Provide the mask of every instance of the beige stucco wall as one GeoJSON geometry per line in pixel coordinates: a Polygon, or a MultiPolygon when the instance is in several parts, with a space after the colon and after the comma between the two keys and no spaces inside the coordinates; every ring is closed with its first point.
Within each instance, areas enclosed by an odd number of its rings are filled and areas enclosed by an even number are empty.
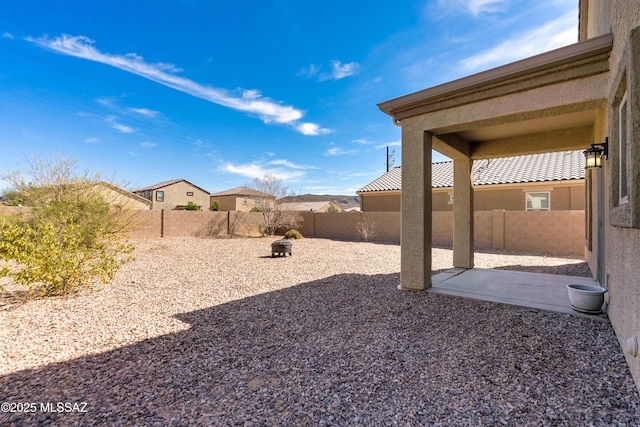
{"type": "Polygon", "coordinates": [[[176,183],[153,191],[152,200],[152,209],[156,210],[165,209],[165,210],[174,209],[178,206],[186,206],[189,202],[193,202],[205,210],[209,209],[210,203],[210,197],[208,193],[184,181],[181,181],[176,183]],[[157,200],[157,195],[158,191],[164,191],[164,201],[161,202],[157,200]],[[186,192],[193,192],[193,196],[188,196],[186,192]]]}
{"type": "Polygon", "coordinates": [[[120,191],[116,190],[105,185],[98,185],[97,188],[100,194],[113,205],[121,207],[125,209],[142,210],[149,210],[151,205],[152,204],[146,202],[146,200],[131,193],[124,192],[124,190],[120,191]]]}
{"type": "MultiPolygon", "coordinates": [[[[515,184],[506,185],[476,186],[474,190],[474,211],[489,211],[497,209],[520,211],[524,211],[526,206],[526,192],[550,192],[550,210],[583,210],[585,205],[585,199],[584,180],[575,180],[550,183],[534,183],[523,186],[515,184]]],[[[369,193],[360,193],[362,212],[395,212],[400,211],[400,191],[393,192],[369,193]]],[[[453,204],[450,200],[450,195],[454,193],[452,188],[444,189],[433,189],[432,198],[432,208],[434,212],[443,211],[453,211],[453,204]]]]}
{"type": "Polygon", "coordinates": [[[220,207],[219,211],[233,211],[237,210],[236,201],[236,195],[230,195],[228,196],[211,196],[210,201],[210,206],[213,206],[214,202],[218,200],[220,207]]]}
{"type": "Polygon", "coordinates": [[[392,192],[382,192],[360,193],[360,204],[362,212],[400,212],[401,208],[401,198],[400,191],[394,191],[392,192]]]}
{"type": "Polygon", "coordinates": [[[250,212],[255,206],[259,207],[263,204],[262,199],[250,196],[234,195],[230,195],[226,196],[210,196],[210,206],[213,206],[214,201],[218,201],[220,205],[220,211],[227,211],[250,212]]]}
{"type": "MultiPolygon", "coordinates": [[[[603,167],[604,187],[604,231],[605,235],[603,285],[609,289],[610,301],[607,310],[623,350],[627,348],[627,340],[635,338],[640,340],[640,271],[638,265],[638,256],[640,252],[640,229],[620,225],[618,220],[613,219],[611,213],[616,211],[615,182],[612,177],[618,173],[613,167],[618,155],[616,149],[619,142],[617,129],[618,123],[615,119],[617,108],[616,92],[619,86],[626,82],[628,99],[631,110],[631,123],[629,123],[630,161],[637,172],[640,168],[640,43],[638,33],[640,29],[640,8],[637,1],[621,0],[590,0],[588,6],[588,16],[587,31],[589,38],[612,31],[614,38],[614,43],[610,59],[610,70],[607,89],[610,107],[604,117],[596,123],[594,134],[601,140],[606,136],[610,137],[610,158],[603,167]],[[631,42],[631,35],[634,28],[636,36],[635,42],[631,42]]],[[[634,357],[625,350],[625,356],[637,386],[640,388],[640,357],[634,357]]],[[[631,177],[631,194],[637,196],[630,199],[629,204],[637,204],[640,193],[640,176],[631,177]]],[[[593,251],[586,253],[592,271],[597,274],[597,240],[594,239],[593,251]]],[[[594,213],[591,225],[597,238],[597,219],[594,213]]],[[[593,205],[595,210],[597,188],[594,180],[593,195],[593,205]]]]}

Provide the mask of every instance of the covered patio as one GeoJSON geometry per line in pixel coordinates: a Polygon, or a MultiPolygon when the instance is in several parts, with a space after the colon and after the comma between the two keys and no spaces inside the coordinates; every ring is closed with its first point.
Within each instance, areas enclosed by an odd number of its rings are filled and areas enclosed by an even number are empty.
{"type": "MultiPolygon", "coordinates": [[[[559,311],[566,310],[566,284],[557,287],[557,294],[541,292],[541,283],[561,283],[564,279],[554,277],[521,276],[521,273],[489,272],[474,269],[474,192],[472,178],[473,160],[569,150],[585,149],[605,138],[607,108],[606,87],[609,55],[612,47],[612,36],[608,34],[381,103],[378,107],[393,118],[394,123],[402,127],[402,175],[401,288],[468,296],[481,295],[486,299],[504,302],[525,301],[535,305],[537,296],[542,296],[541,308],[555,306],[559,311]],[[431,205],[432,149],[454,160],[454,208],[453,264],[456,270],[431,277],[432,212],[431,205]],[[532,280],[537,286],[527,286],[527,280],[532,280]]],[[[588,224],[585,230],[585,243],[588,250],[602,240],[602,229],[591,231],[588,224]]],[[[586,223],[590,224],[591,193],[587,190],[586,223]]],[[[591,179],[602,179],[592,173],[587,175],[587,188],[591,179]]],[[[598,268],[595,279],[601,279],[602,270],[598,268]]]]}
{"type": "Polygon", "coordinates": [[[597,285],[594,279],[584,277],[490,269],[472,268],[474,269],[454,268],[435,275],[432,279],[432,287],[426,290],[431,293],[455,296],[531,308],[538,310],[568,314],[597,320],[608,321],[606,314],[590,314],[578,312],[572,308],[567,292],[567,285],[572,284],[597,285]]]}

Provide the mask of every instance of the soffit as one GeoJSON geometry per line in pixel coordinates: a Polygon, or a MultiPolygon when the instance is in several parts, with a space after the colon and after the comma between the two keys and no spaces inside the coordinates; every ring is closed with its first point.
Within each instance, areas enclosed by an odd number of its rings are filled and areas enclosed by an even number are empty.
{"type": "Polygon", "coordinates": [[[497,125],[481,127],[458,132],[460,136],[468,141],[486,141],[520,136],[530,134],[553,131],[563,129],[585,127],[595,122],[596,116],[596,110],[586,110],[567,114],[563,114],[522,121],[518,121],[497,125]]]}

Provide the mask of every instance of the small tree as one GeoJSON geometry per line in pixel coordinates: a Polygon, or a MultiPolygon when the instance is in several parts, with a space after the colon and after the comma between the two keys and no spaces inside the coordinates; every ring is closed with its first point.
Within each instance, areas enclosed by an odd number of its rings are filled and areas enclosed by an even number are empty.
{"type": "Polygon", "coordinates": [[[191,201],[189,201],[185,208],[185,210],[199,211],[200,210],[200,206],[199,206],[195,203],[191,201]]]}
{"type": "Polygon", "coordinates": [[[0,259],[13,262],[0,266],[0,277],[11,277],[17,282],[42,295],[61,295],[71,293],[97,279],[105,282],[111,279],[123,263],[130,259],[128,255],[134,248],[122,239],[123,234],[136,228],[139,224],[135,213],[128,209],[113,185],[104,182],[99,175],[76,175],[75,170],[77,160],[57,156],[53,161],[32,160],[29,169],[4,172],[0,176],[13,187],[12,197],[30,208],[29,214],[0,218],[0,259]]]}
{"type": "Polygon", "coordinates": [[[265,225],[264,233],[268,235],[274,235],[278,229],[291,228],[296,228],[302,220],[301,216],[294,211],[283,209],[283,205],[282,198],[293,194],[287,187],[282,185],[282,181],[275,176],[267,174],[262,178],[255,178],[253,182],[253,188],[258,191],[266,194],[269,196],[260,198],[257,205],[261,210],[265,225]]]}

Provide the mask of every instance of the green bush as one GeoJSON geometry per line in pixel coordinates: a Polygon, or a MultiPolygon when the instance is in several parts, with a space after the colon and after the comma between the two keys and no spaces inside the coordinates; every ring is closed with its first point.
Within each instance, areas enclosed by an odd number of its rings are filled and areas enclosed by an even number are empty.
{"type": "Polygon", "coordinates": [[[0,270],[0,277],[10,277],[17,283],[26,286],[31,293],[46,296],[71,294],[89,285],[94,279],[105,283],[112,279],[121,265],[131,259],[127,255],[133,251],[133,247],[124,242],[118,241],[113,234],[99,236],[92,229],[89,233],[83,225],[70,223],[58,223],[42,218],[32,219],[18,218],[11,221],[3,221],[0,228],[0,259],[11,260],[16,263],[16,267],[3,266],[0,270]]]}
{"type": "Polygon", "coordinates": [[[255,206],[251,208],[250,212],[264,212],[264,209],[260,206],[255,206]]]}
{"type": "Polygon", "coordinates": [[[214,201],[210,209],[212,211],[220,211],[220,205],[218,201],[214,201]]]}
{"type": "Polygon", "coordinates": [[[301,239],[303,238],[302,234],[299,231],[295,229],[291,229],[284,234],[284,238],[287,239],[301,239]]]}
{"type": "Polygon", "coordinates": [[[98,281],[105,283],[112,279],[122,264],[132,259],[130,255],[134,247],[121,237],[139,226],[138,216],[131,210],[123,209],[116,199],[105,195],[104,184],[98,177],[76,176],[73,172],[75,161],[58,157],[55,162],[33,161],[29,173],[30,179],[21,171],[3,173],[2,178],[14,187],[15,193],[30,209],[28,214],[0,217],[0,262],[0,277],[10,277],[14,282],[26,286],[33,295],[48,296],[73,293],[98,281]]]}
{"type": "Polygon", "coordinates": [[[200,210],[200,206],[199,206],[195,203],[191,201],[189,201],[185,208],[185,210],[198,211],[200,210]]]}

